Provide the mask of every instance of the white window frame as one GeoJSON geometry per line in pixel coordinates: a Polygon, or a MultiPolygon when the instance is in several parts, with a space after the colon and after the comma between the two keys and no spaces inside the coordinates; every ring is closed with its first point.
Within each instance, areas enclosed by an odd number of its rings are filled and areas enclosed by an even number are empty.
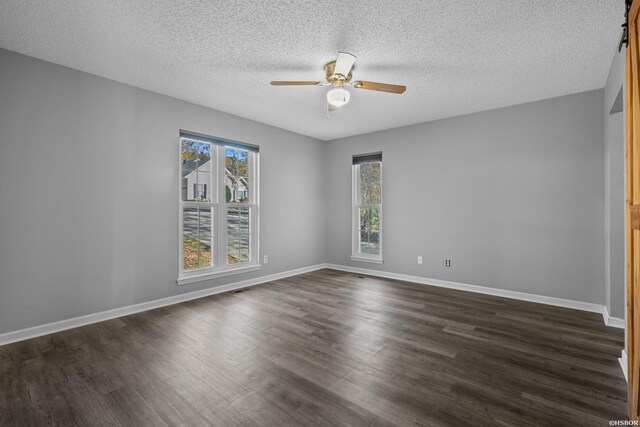
{"type": "Polygon", "coordinates": [[[184,137],[180,135],[178,149],[178,177],[179,225],[178,229],[179,251],[178,255],[179,263],[178,286],[225,276],[259,270],[261,266],[259,260],[259,152],[245,149],[248,153],[249,171],[249,200],[245,203],[226,203],[225,196],[225,147],[243,149],[242,144],[229,142],[233,145],[224,145],[225,140],[209,137],[201,139],[190,135],[184,137]],[[189,207],[212,208],[213,212],[212,230],[214,255],[211,267],[185,271],[183,255],[183,209],[189,207]],[[211,145],[211,152],[212,172],[208,188],[209,201],[182,201],[182,159],[181,148],[183,138],[211,145]],[[249,225],[250,237],[249,261],[231,265],[227,264],[227,211],[228,207],[248,207],[250,211],[250,221],[249,225]],[[215,144],[206,139],[216,140],[215,144]]]}
{"type": "Polygon", "coordinates": [[[365,262],[379,264],[383,264],[383,166],[381,160],[366,163],[380,163],[380,204],[360,204],[360,165],[363,163],[352,164],[352,250],[351,261],[365,262]],[[360,253],[360,217],[359,212],[360,208],[377,208],[379,220],[379,255],[360,253]]]}

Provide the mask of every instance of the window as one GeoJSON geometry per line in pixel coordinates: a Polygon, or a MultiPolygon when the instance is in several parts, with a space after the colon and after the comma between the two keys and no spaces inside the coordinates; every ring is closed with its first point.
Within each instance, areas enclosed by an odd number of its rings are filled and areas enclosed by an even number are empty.
{"type": "Polygon", "coordinates": [[[206,196],[207,184],[195,184],[194,182],[194,192],[196,195],[196,200],[206,200],[206,196]]]}
{"type": "Polygon", "coordinates": [[[252,239],[251,220],[253,205],[249,203],[250,180],[249,175],[249,151],[225,146],[225,197],[227,220],[227,264],[232,265],[251,261],[251,243],[252,239]]]}
{"type": "Polygon", "coordinates": [[[257,225],[258,221],[258,147],[252,145],[223,140],[208,136],[181,131],[180,140],[180,208],[179,212],[180,244],[180,271],[178,283],[183,284],[219,276],[258,269],[257,225]]]}
{"type": "Polygon", "coordinates": [[[382,152],[370,154],[353,156],[353,181],[352,185],[353,203],[352,238],[352,260],[377,263],[382,263],[382,152]]]}

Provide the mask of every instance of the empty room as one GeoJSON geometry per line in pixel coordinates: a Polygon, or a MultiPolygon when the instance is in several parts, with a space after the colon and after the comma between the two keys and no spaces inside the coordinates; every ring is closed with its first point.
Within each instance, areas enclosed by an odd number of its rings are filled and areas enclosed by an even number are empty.
{"type": "Polygon", "coordinates": [[[640,1],[357,1],[353,2],[168,0],[0,0],[0,426],[525,426],[638,426],[640,392],[640,1]]]}

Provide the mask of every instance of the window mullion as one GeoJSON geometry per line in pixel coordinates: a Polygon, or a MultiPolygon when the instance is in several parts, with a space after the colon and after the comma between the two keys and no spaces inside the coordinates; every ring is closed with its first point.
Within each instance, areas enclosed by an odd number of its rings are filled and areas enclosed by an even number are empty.
{"type": "Polygon", "coordinates": [[[260,263],[259,242],[259,226],[258,222],[259,214],[259,202],[260,198],[259,191],[259,160],[258,162],[259,155],[255,153],[251,153],[251,161],[252,167],[249,172],[251,175],[251,182],[254,188],[252,198],[253,205],[251,220],[251,250],[250,252],[253,262],[260,263]]]}
{"type": "Polygon", "coordinates": [[[196,269],[200,269],[201,247],[201,220],[202,222],[201,214],[201,210],[199,207],[197,211],[198,213],[197,215],[198,221],[196,237],[197,258],[196,265],[196,269]]]}
{"type": "Polygon", "coordinates": [[[217,146],[216,149],[216,168],[217,174],[218,208],[216,224],[217,237],[216,241],[217,247],[217,266],[222,267],[226,265],[227,245],[227,235],[226,231],[227,211],[225,196],[225,158],[224,147],[217,146]]]}
{"type": "Polygon", "coordinates": [[[353,208],[352,215],[352,255],[359,253],[360,241],[360,221],[359,214],[358,183],[359,183],[358,176],[359,166],[355,165],[352,170],[353,170],[352,183],[352,204],[353,208]]]}

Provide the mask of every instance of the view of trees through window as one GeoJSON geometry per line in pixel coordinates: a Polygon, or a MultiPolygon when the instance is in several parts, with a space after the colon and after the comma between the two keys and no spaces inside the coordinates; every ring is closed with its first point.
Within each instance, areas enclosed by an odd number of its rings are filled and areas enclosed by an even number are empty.
{"type": "Polygon", "coordinates": [[[212,201],[206,189],[211,187],[212,175],[215,171],[211,159],[211,152],[212,148],[210,144],[183,138],[181,141],[181,155],[182,163],[181,167],[182,175],[182,201],[212,201]]]}
{"type": "Polygon", "coordinates": [[[185,271],[212,267],[214,258],[213,229],[214,231],[213,209],[210,191],[213,187],[213,181],[215,169],[211,161],[213,148],[211,144],[186,138],[181,138],[181,201],[186,202],[205,202],[204,207],[196,204],[187,204],[182,206],[183,267],[185,271]]]}
{"type": "Polygon", "coordinates": [[[225,180],[225,201],[228,203],[247,203],[249,196],[249,172],[248,151],[235,148],[225,147],[225,162],[226,174],[229,180],[225,180]]]}
{"type": "Polygon", "coordinates": [[[380,255],[380,215],[381,193],[381,162],[372,162],[359,164],[358,177],[358,188],[359,198],[358,202],[359,216],[359,251],[361,254],[376,255],[380,255]]]}
{"type": "Polygon", "coordinates": [[[249,151],[231,147],[225,147],[225,167],[226,171],[225,188],[225,201],[228,205],[227,210],[227,263],[231,265],[250,261],[251,226],[250,226],[251,208],[248,204],[250,195],[249,174],[249,151]]]}

